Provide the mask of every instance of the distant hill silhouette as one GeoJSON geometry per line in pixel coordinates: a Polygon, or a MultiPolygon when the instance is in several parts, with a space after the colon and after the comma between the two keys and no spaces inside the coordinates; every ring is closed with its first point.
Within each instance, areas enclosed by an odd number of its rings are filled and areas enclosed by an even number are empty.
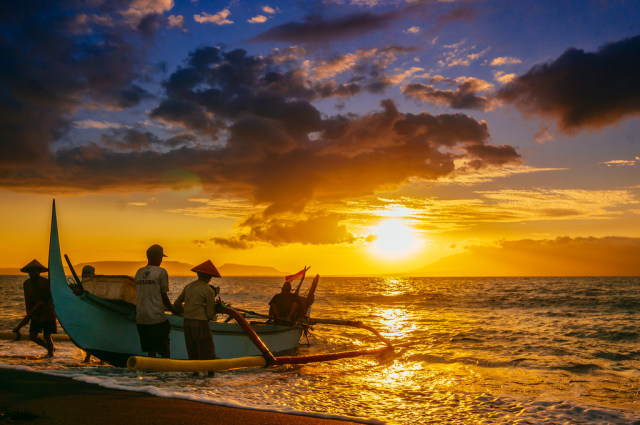
{"type": "Polygon", "coordinates": [[[219,271],[222,276],[258,276],[262,277],[279,276],[284,277],[287,273],[278,270],[273,267],[267,266],[245,265],[228,263],[218,268],[219,271]]]}
{"type": "MultiPolygon", "coordinates": [[[[98,261],[75,264],[74,269],[79,276],[84,265],[92,265],[96,270],[96,274],[105,275],[125,275],[134,276],[137,270],[142,266],[146,265],[146,261],[98,261]]],[[[264,277],[280,276],[284,277],[287,273],[281,271],[273,267],[267,266],[247,265],[228,263],[217,268],[223,277],[232,276],[241,276],[264,277]]],[[[190,264],[174,261],[163,261],[162,267],[166,268],[170,276],[194,276],[195,274],[190,270],[195,266],[190,264]]],[[[26,275],[17,268],[0,268],[0,275],[26,275]]],[[[64,263],[65,271],[70,275],[71,273],[64,263]]]]}
{"type": "MultiPolygon", "coordinates": [[[[147,264],[143,261],[100,261],[96,262],[82,263],[73,266],[76,272],[79,276],[83,267],[89,264],[93,266],[96,270],[96,274],[117,275],[125,275],[134,276],[137,270],[147,264]]],[[[233,264],[225,264],[217,268],[223,277],[232,276],[258,276],[262,277],[275,276],[283,276],[287,274],[272,267],[264,266],[233,264]]],[[[175,261],[163,261],[162,267],[166,268],[170,276],[196,276],[191,270],[195,265],[175,261]]],[[[13,273],[6,274],[21,274],[17,268],[13,273]]]]}
{"type": "MultiPolygon", "coordinates": [[[[95,268],[96,274],[103,275],[125,275],[134,276],[137,270],[147,264],[147,261],[99,261],[95,262],[81,263],[73,266],[76,272],[80,276],[83,267],[86,265],[91,265],[95,268]]],[[[189,270],[195,266],[189,264],[176,261],[162,261],[162,267],[166,269],[170,276],[181,276],[192,275],[195,274],[189,270]]]]}

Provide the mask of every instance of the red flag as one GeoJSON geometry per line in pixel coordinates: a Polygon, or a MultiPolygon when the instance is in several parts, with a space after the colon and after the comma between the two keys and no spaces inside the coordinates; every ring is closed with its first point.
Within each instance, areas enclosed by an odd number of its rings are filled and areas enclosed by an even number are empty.
{"type": "Polygon", "coordinates": [[[289,282],[293,282],[292,281],[303,277],[307,270],[306,266],[305,268],[295,274],[291,275],[285,276],[285,281],[289,282]]]}

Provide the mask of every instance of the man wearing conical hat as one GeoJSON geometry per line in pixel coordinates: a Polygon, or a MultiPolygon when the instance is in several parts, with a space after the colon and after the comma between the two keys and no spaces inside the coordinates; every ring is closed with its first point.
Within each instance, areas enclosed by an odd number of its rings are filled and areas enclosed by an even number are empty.
{"type": "Polygon", "coordinates": [[[211,261],[209,260],[191,269],[197,274],[198,279],[186,285],[174,304],[174,308],[178,313],[183,315],[184,321],[184,336],[189,359],[207,360],[215,358],[215,349],[209,321],[215,319],[215,291],[208,285],[213,277],[220,278],[220,274],[211,261]]]}
{"type": "Polygon", "coordinates": [[[51,335],[57,333],[56,317],[54,312],[49,280],[39,275],[49,270],[35,259],[20,270],[21,272],[29,274],[29,278],[23,283],[26,310],[28,314],[34,311],[31,317],[30,322],[29,339],[39,345],[47,349],[48,356],[53,358],[54,352],[54,346],[51,335]],[[38,336],[41,331],[43,333],[43,337],[38,336]]]}

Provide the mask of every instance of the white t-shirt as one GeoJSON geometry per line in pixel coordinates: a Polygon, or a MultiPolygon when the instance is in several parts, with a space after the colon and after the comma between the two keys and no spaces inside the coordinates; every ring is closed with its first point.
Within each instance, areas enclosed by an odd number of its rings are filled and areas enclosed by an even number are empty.
{"type": "Polygon", "coordinates": [[[168,281],[168,274],[166,270],[158,266],[147,265],[136,272],[135,280],[137,297],[136,314],[136,322],[139,324],[155,324],[163,322],[167,319],[164,313],[165,307],[162,298],[162,293],[167,293],[169,288],[168,281]]]}

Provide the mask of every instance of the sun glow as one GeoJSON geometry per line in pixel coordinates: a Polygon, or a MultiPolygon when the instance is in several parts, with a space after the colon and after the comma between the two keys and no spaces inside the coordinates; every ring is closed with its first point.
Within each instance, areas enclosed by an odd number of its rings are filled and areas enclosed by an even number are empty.
{"type": "Polygon", "coordinates": [[[388,219],[380,222],[371,230],[376,239],[370,244],[370,252],[378,257],[388,260],[395,261],[406,259],[418,253],[423,243],[414,230],[403,221],[399,219],[388,219]]]}

